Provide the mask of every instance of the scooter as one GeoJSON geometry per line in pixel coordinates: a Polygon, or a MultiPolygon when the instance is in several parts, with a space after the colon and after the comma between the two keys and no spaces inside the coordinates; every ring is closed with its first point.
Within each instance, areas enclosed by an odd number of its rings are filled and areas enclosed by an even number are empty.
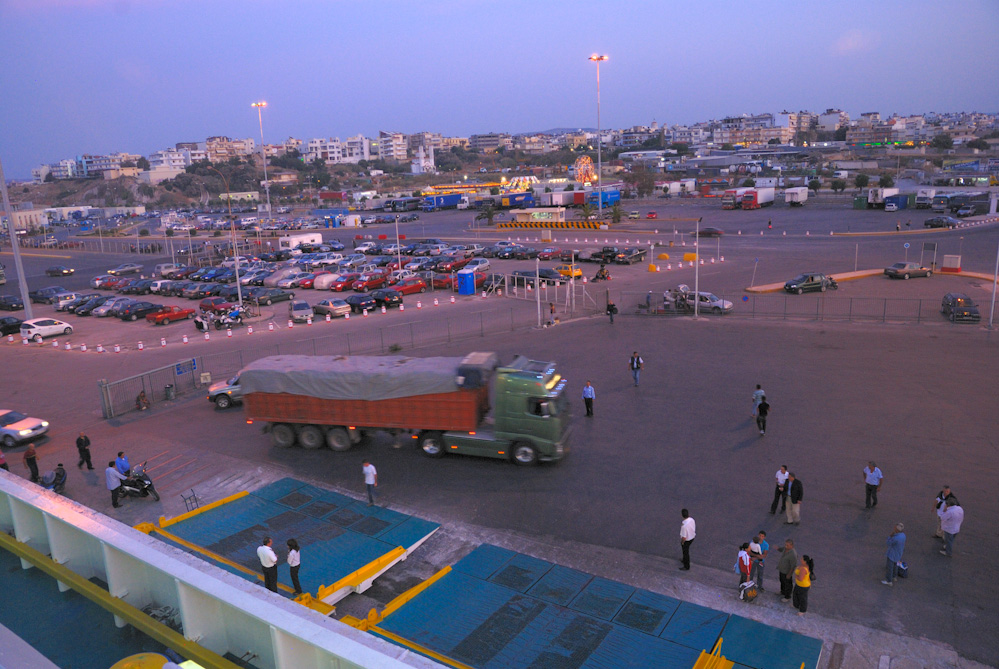
{"type": "Polygon", "coordinates": [[[128,497],[146,497],[151,495],[155,501],[159,501],[160,497],[155,489],[150,477],[145,471],[146,462],[142,462],[131,469],[127,478],[122,482],[121,489],[121,495],[128,497]]]}
{"type": "Polygon", "coordinates": [[[65,469],[60,466],[53,471],[46,472],[42,475],[40,483],[42,487],[58,494],[63,494],[67,477],[65,469]]]}

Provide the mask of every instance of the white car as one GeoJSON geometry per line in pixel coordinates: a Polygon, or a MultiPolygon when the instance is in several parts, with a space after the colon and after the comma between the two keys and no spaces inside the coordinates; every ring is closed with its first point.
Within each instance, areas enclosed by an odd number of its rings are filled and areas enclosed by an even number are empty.
{"type": "Polygon", "coordinates": [[[37,418],[33,418],[12,410],[0,409],[0,439],[4,447],[11,448],[22,442],[30,440],[47,432],[49,426],[48,422],[37,418]]]}
{"type": "MultiPolygon", "coordinates": [[[[696,294],[698,305],[697,309],[699,313],[706,313],[725,314],[731,312],[733,308],[732,302],[719,298],[711,293],[702,291],[696,294]]],[[[695,292],[691,290],[685,285],[680,284],[679,288],[681,293],[686,297],[687,308],[690,312],[694,310],[694,302],[695,292]]]]}
{"type": "Polygon", "coordinates": [[[375,247],[376,243],[372,241],[368,241],[357,245],[355,249],[354,248],[355,253],[366,253],[375,247]]]}
{"type": "Polygon", "coordinates": [[[21,323],[20,328],[21,338],[34,340],[36,342],[41,342],[43,338],[62,334],[69,335],[73,333],[73,328],[69,323],[51,318],[37,318],[27,320],[21,323]]]}
{"type": "Polygon", "coordinates": [[[415,275],[414,271],[403,269],[398,269],[400,270],[395,270],[390,273],[388,282],[390,286],[395,284],[404,279],[415,275]]]}

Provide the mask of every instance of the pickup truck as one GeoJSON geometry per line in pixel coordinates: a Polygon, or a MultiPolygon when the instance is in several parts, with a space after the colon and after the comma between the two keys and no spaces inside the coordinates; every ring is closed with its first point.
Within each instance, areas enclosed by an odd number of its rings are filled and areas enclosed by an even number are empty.
{"type": "Polygon", "coordinates": [[[196,312],[194,308],[184,308],[177,306],[165,306],[160,310],[146,315],[146,321],[158,325],[165,325],[177,320],[181,320],[193,318],[196,312]]]}
{"type": "Polygon", "coordinates": [[[618,255],[621,251],[621,249],[615,246],[605,246],[599,251],[593,253],[590,259],[591,262],[608,263],[613,263],[618,255]]]}

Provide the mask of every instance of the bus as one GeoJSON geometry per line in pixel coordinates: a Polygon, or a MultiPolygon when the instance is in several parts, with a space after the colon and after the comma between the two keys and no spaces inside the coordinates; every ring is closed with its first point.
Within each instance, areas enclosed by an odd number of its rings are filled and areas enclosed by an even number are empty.
{"type": "Polygon", "coordinates": [[[424,198],[414,197],[407,197],[405,198],[398,198],[391,201],[392,211],[398,212],[409,211],[414,211],[420,208],[424,198]]]}
{"type": "Polygon", "coordinates": [[[955,192],[951,193],[939,193],[934,196],[932,202],[932,210],[936,212],[950,212],[952,199],[964,193],[959,192],[955,192]]]}
{"type": "Polygon", "coordinates": [[[954,213],[964,206],[969,204],[975,206],[975,214],[981,214],[988,213],[990,208],[990,194],[986,191],[961,191],[936,195],[933,199],[933,210],[939,212],[945,212],[954,213]]]}

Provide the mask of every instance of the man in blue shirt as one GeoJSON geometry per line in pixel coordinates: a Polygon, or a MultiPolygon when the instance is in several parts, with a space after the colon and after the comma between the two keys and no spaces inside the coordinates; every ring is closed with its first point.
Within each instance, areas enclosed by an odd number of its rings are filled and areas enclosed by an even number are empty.
{"type": "Polygon", "coordinates": [[[582,396],[586,409],[586,416],[591,417],[593,416],[593,401],[595,397],[595,390],[588,379],[582,391],[582,396]]]}
{"type": "Polygon", "coordinates": [[[123,476],[128,476],[130,471],[130,464],[128,459],[125,455],[123,451],[118,451],[117,458],[115,461],[115,467],[123,476]]]}
{"type": "Polygon", "coordinates": [[[865,483],[865,508],[870,509],[877,506],[878,501],[877,496],[883,477],[881,470],[877,467],[874,461],[869,461],[868,465],[863,471],[865,483]]]}
{"type": "Polygon", "coordinates": [[[893,586],[893,582],[897,574],[898,564],[902,559],[904,551],[906,537],[903,531],[905,526],[901,523],[897,523],[887,541],[886,568],[886,573],[885,580],[882,580],[882,584],[889,586],[893,586]]]}

